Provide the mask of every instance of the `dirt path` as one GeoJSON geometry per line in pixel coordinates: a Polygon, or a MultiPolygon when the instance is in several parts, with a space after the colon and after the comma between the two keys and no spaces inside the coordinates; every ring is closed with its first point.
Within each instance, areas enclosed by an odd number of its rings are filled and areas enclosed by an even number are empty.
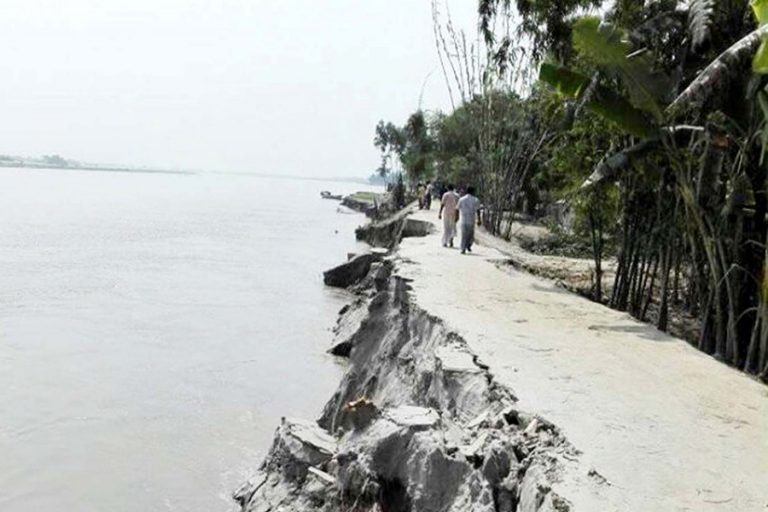
{"type": "MultiPolygon", "coordinates": [[[[564,462],[567,468],[556,490],[573,502],[576,511],[768,511],[768,388],[700,353],[682,341],[607,308],[560,289],[549,281],[495,265],[505,257],[495,249],[478,245],[472,255],[460,256],[459,251],[441,248],[439,232],[424,238],[405,239],[400,250],[400,274],[413,279],[414,299],[430,313],[439,316],[464,337],[499,381],[513,390],[522,406],[554,422],[583,454],[579,463],[564,462]]],[[[440,229],[435,211],[415,213],[415,218],[432,221],[440,229]]]]}

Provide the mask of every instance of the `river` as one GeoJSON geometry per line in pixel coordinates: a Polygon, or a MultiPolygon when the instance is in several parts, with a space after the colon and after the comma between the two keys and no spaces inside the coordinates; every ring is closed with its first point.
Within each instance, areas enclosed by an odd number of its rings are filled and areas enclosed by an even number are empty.
{"type": "Polygon", "coordinates": [[[364,221],[360,214],[339,214],[337,202],[319,199],[321,189],[347,192],[367,188],[356,184],[204,173],[176,174],[15,169],[0,169],[0,511],[11,512],[38,510],[135,512],[154,511],[225,511],[231,509],[230,493],[259,465],[282,415],[314,418],[339,381],[341,366],[325,353],[338,309],[346,302],[345,293],[324,288],[321,273],[356,248],[352,229],[364,221]]]}

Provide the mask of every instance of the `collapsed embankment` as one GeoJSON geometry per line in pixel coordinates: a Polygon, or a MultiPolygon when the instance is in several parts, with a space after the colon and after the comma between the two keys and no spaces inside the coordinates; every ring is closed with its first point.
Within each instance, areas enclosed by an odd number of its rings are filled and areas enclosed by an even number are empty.
{"type": "MultiPolygon", "coordinates": [[[[522,512],[570,510],[569,503],[550,488],[558,474],[560,457],[576,454],[554,425],[518,409],[513,393],[497,384],[485,365],[471,352],[463,339],[417,305],[409,294],[409,282],[397,274],[398,258],[394,253],[371,260],[365,275],[352,278],[355,300],[342,310],[335,331],[336,353],[349,357],[348,371],[317,422],[284,419],[277,431],[272,447],[257,474],[234,495],[244,512],[291,511],[455,511],[522,512]]],[[[404,226],[389,230],[393,233],[403,237],[404,226]]],[[[406,214],[402,214],[397,222],[405,224],[406,214]]]]}

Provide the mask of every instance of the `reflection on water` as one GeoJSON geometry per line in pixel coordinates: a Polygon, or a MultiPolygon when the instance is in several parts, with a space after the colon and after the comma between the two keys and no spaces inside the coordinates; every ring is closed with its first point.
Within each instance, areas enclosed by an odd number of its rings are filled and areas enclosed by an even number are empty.
{"type": "Polygon", "coordinates": [[[227,510],[230,493],[258,463],[282,414],[315,417],[339,380],[340,367],[325,354],[335,316],[346,297],[322,287],[321,271],[341,260],[354,247],[353,228],[363,220],[357,215],[339,215],[335,202],[319,200],[322,188],[346,193],[361,187],[355,185],[223,175],[165,175],[0,169],[0,455],[0,511],[9,512],[36,510],[88,511],[227,510]]]}

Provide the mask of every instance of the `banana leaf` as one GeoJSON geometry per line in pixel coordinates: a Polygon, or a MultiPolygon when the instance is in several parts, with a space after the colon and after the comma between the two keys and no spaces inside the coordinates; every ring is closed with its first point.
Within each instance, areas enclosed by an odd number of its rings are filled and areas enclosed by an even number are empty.
{"type": "Polygon", "coordinates": [[[579,54],[608,72],[619,76],[624,84],[628,93],[630,102],[636,107],[652,114],[658,123],[663,120],[663,112],[659,105],[669,99],[667,95],[671,89],[671,80],[662,72],[654,69],[654,61],[649,51],[633,52],[627,33],[621,29],[596,17],[586,17],[575,21],[573,29],[573,43],[579,54]]]}
{"type": "Polygon", "coordinates": [[[764,118],[761,129],[761,142],[762,148],[760,160],[760,165],[764,165],[766,152],[768,149],[768,93],[763,89],[758,92],[758,102],[764,118]]]}
{"type": "MultiPolygon", "coordinates": [[[[763,35],[761,43],[753,58],[752,68],[754,73],[761,74],[768,74],[768,42],[765,35],[763,35]]],[[[752,0],[750,4],[754,15],[760,28],[768,23],[768,0],[752,0]]]]}
{"type": "Polygon", "coordinates": [[[627,170],[635,162],[647,156],[656,150],[660,150],[667,146],[684,146],[689,145],[693,137],[698,137],[704,131],[704,127],[687,125],[677,125],[661,128],[654,136],[602,158],[595,167],[593,172],[581,186],[582,189],[590,187],[609,180],[619,179],[621,174],[627,170]]]}
{"type": "MultiPolygon", "coordinates": [[[[585,100],[585,107],[589,110],[614,123],[626,132],[641,138],[648,138],[653,136],[657,131],[655,126],[643,111],[635,107],[621,95],[602,85],[597,85],[585,100]]],[[[561,94],[579,100],[583,99],[591,80],[587,76],[563,67],[547,63],[543,63],[540,69],[539,79],[551,86],[561,94]]]]}
{"type": "Polygon", "coordinates": [[[580,188],[584,189],[615,178],[621,173],[632,165],[637,159],[642,157],[661,146],[660,138],[646,140],[601,159],[590,176],[585,181],[580,188]]]}
{"type": "Polygon", "coordinates": [[[703,104],[717,89],[719,85],[726,82],[739,71],[741,64],[754,55],[764,36],[768,35],[768,23],[748,34],[723,52],[702,71],[674,101],[667,107],[667,111],[675,115],[689,110],[694,106],[703,104]]]}
{"type": "Polygon", "coordinates": [[[540,68],[539,79],[553,87],[558,92],[563,95],[574,98],[578,97],[583,93],[590,83],[590,78],[585,75],[557,65],[548,63],[543,63],[540,68]]]}
{"type": "Polygon", "coordinates": [[[760,26],[768,23],[768,0],[752,0],[750,3],[755,18],[760,26]]]}
{"type": "Polygon", "coordinates": [[[579,55],[600,66],[621,66],[626,59],[627,55],[631,53],[632,49],[625,32],[609,23],[605,23],[598,17],[585,17],[576,21],[573,26],[573,43],[579,55]]]}

